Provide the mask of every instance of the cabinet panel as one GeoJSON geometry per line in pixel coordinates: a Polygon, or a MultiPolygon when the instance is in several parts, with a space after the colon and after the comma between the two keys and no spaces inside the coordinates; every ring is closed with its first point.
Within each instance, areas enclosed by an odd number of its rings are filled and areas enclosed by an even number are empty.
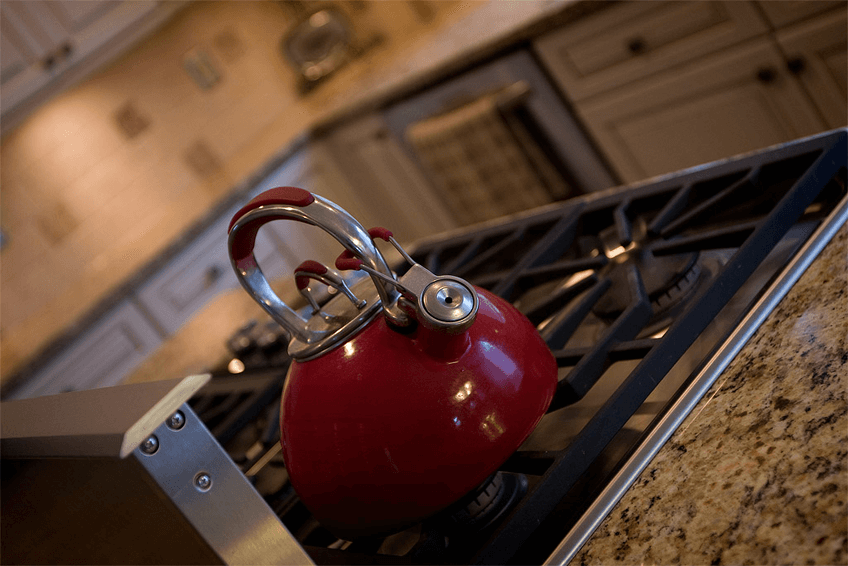
{"type": "Polygon", "coordinates": [[[162,338],[139,308],[129,302],[125,302],[114,310],[66,351],[14,393],[11,398],[24,398],[55,394],[68,391],[110,386],[118,383],[161,344],[162,338]]]}
{"type": "Polygon", "coordinates": [[[778,32],[777,38],[798,78],[822,114],[829,127],[834,128],[848,125],[848,61],[848,13],[843,4],[843,8],[778,32]]]}
{"type": "MultiPolygon", "coordinates": [[[[233,209],[207,231],[204,236],[179,255],[163,270],[143,285],[137,294],[140,302],[166,334],[173,334],[197,311],[219,294],[239,286],[234,272],[230,264],[227,248],[227,224],[237,209],[233,209]]],[[[279,252],[275,243],[264,230],[260,232],[256,240],[255,254],[264,272],[269,278],[278,277],[291,268],[289,260],[279,252]]]]}
{"type": "Polygon", "coordinates": [[[760,0],[758,3],[764,13],[771,24],[776,28],[780,28],[792,23],[818,14],[845,5],[844,0],[760,0]]]}
{"type": "Polygon", "coordinates": [[[53,94],[72,85],[122,53],[169,18],[185,4],[184,0],[161,2],[157,0],[93,0],[84,2],[76,0],[5,0],[0,3],[2,30],[3,67],[2,72],[3,97],[0,101],[2,116],[2,131],[7,132],[53,94]]]}
{"type": "Polygon", "coordinates": [[[683,63],[688,60],[718,51],[767,31],[765,24],[753,5],[747,2],[631,2],[617,5],[577,23],[543,36],[534,45],[546,65],[565,92],[574,100],[581,100],[683,63]]]}
{"type": "Polygon", "coordinates": [[[757,41],[702,60],[681,72],[670,72],[633,86],[621,94],[598,98],[577,108],[587,125],[625,181],[630,182],[813,134],[827,128],[794,78],[784,69],[784,58],[768,40],[757,41]]]}
{"type": "Polygon", "coordinates": [[[401,148],[380,117],[375,115],[360,119],[337,130],[327,141],[335,159],[353,186],[356,193],[368,210],[363,223],[383,226],[393,231],[399,241],[407,243],[448,229],[456,225],[449,208],[436,195],[418,168],[401,148]]]}

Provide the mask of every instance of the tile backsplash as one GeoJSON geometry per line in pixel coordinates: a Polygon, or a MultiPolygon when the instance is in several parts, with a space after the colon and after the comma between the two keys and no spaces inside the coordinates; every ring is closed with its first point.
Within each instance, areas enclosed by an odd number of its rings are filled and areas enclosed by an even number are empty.
{"type": "MultiPolygon", "coordinates": [[[[347,94],[328,83],[304,100],[299,96],[297,76],[280,52],[280,40],[295,16],[276,2],[193,2],[142,43],[88,80],[52,99],[3,139],[0,148],[0,212],[5,239],[0,260],[0,375],[5,378],[109,292],[161,252],[227,192],[308,127],[334,97],[336,108],[347,94]],[[184,66],[188,58],[196,62],[200,53],[217,75],[207,88],[200,88],[184,66]]],[[[379,33],[387,39],[357,70],[343,70],[348,73],[368,73],[368,65],[380,66],[382,57],[470,8],[462,2],[428,2],[424,4],[388,2],[345,2],[359,33],[379,33]]]]}

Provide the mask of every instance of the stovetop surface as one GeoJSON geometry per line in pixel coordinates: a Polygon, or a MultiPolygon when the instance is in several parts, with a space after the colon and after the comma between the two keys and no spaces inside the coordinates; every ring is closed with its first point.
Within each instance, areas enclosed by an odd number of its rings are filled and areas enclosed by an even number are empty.
{"type": "Polygon", "coordinates": [[[279,398],[288,364],[279,336],[239,350],[236,364],[215,373],[212,382],[192,402],[193,408],[316,563],[542,563],[707,360],[716,351],[810,235],[846,195],[846,134],[839,131],[765,151],[681,172],[629,188],[582,197],[509,219],[466,229],[424,241],[411,255],[432,272],[458,275],[509,300],[535,324],[559,364],[559,383],[552,405],[534,432],[491,480],[449,512],[399,534],[379,539],[340,541],[315,521],[291,488],[279,448],[279,398]],[[486,508],[479,522],[465,523],[469,508],[486,508]]]}

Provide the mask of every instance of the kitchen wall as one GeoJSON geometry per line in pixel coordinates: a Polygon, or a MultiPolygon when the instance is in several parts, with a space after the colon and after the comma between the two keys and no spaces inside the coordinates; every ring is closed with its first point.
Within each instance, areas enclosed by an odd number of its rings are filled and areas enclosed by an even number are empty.
{"type": "Polygon", "coordinates": [[[422,45],[434,30],[480,6],[473,2],[342,2],[354,19],[360,39],[379,39],[373,48],[304,98],[299,92],[296,74],[282,56],[278,46],[295,15],[274,2],[198,2],[190,4],[153,36],[84,83],[54,98],[1,141],[0,152],[0,222],[6,242],[0,254],[0,374],[5,378],[37,351],[168,245],[242,179],[246,178],[323,114],[343,106],[352,94],[342,88],[398,59],[411,44],[422,45]],[[183,67],[186,59],[211,62],[219,78],[205,91],[195,83],[183,67]]]}

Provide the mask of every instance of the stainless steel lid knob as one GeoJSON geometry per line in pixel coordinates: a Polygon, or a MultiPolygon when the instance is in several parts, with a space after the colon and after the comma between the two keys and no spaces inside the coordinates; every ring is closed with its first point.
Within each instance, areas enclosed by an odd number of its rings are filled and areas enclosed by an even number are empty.
{"type": "Polygon", "coordinates": [[[427,315],[436,323],[461,324],[464,319],[472,318],[477,309],[477,298],[474,290],[459,280],[451,278],[440,278],[428,285],[423,291],[421,302],[427,315]]]}

